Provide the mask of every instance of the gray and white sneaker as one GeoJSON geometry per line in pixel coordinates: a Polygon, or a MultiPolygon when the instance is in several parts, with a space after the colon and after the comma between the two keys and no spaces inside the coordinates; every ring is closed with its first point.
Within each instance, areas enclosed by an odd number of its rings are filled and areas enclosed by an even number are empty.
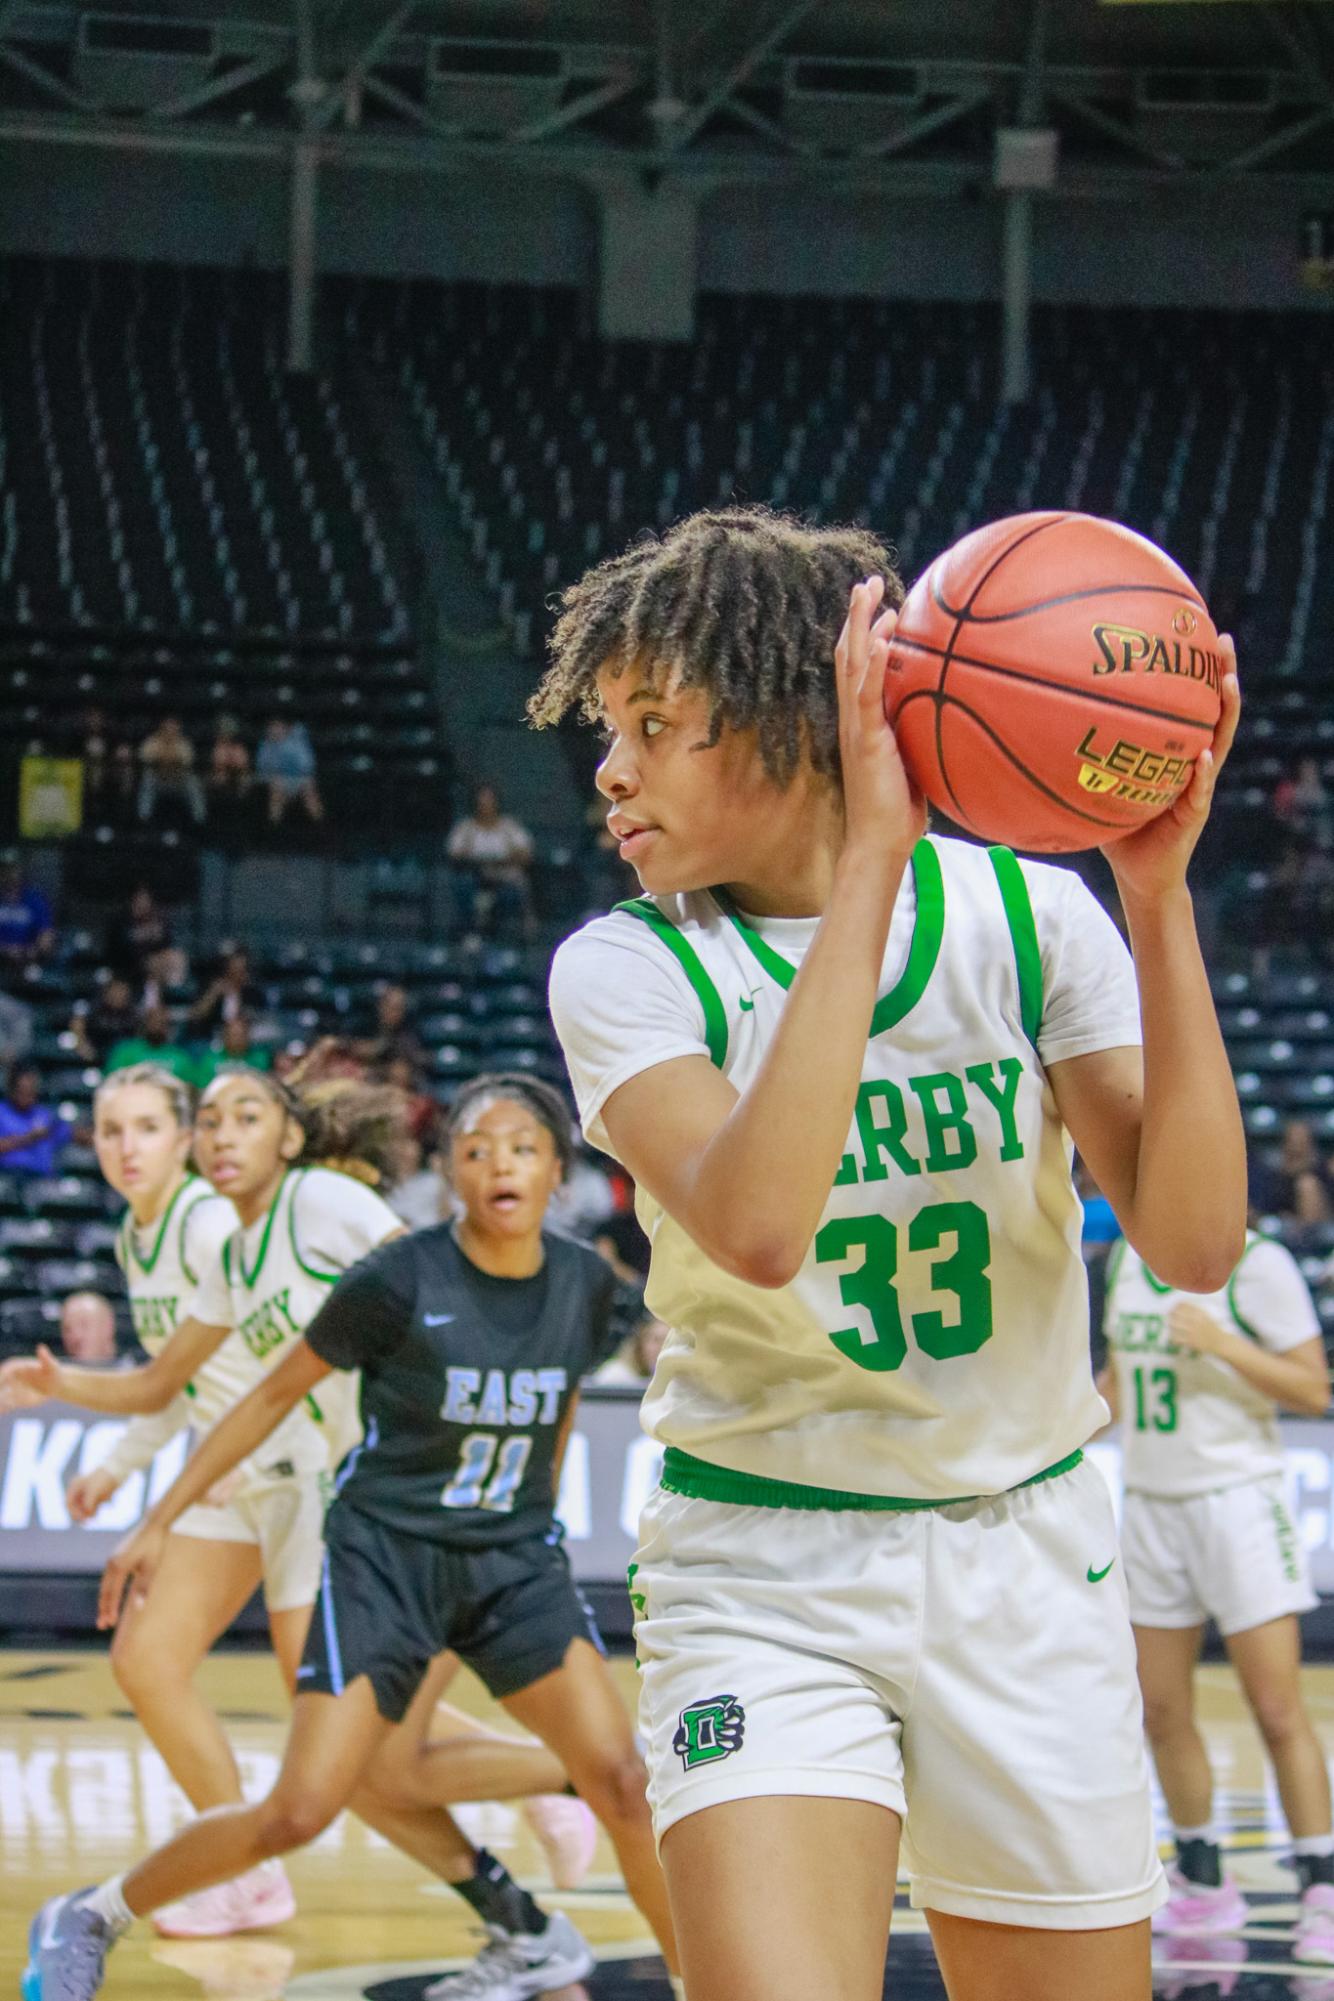
{"type": "Polygon", "coordinates": [[[91,2001],[102,1985],[106,1954],[117,1938],[114,1929],[101,1917],[80,1902],[91,1893],[88,1888],[49,1900],[38,1912],[29,1929],[29,1961],[21,1980],[22,2001],[91,2001]]]}
{"type": "Polygon", "coordinates": [[[562,1913],[555,1912],[541,1934],[512,1934],[487,1925],[490,1940],[471,1965],[456,1973],[447,1974],[426,1989],[422,2001],[523,2001],[584,1979],[597,1963],[589,1944],[562,1913]]]}

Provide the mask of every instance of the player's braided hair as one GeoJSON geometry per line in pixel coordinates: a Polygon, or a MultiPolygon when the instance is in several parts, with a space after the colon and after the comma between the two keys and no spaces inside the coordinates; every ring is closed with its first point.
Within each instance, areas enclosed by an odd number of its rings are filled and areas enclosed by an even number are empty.
{"type": "Polygon", "coordinates": [[[820,527],[759,505],[698,512],[673,525],[663,537],[649,532],[624,552],[597,565],[562,593],[546,671],[527,708],[536,727],[550,726],[576,706],[589,721],[600,717],[595,677],[606,668],[617,676],[631,664],[678,675],[685,686],[704,688],[711,700],[709,743],[717,743],[722,728],[755,728],[764,768],[777,783],[789,783],[804,752],[816,770],[836,779],[840,771],[833,653],[855,583],[875,573],[885,578],[885,605],[901,605],[905,593],[892,551],[868,530],[853,525],[820,527]]]}
{"type": "Polygon", "coordinates": [[[193,1125],[195,1093],[191,1085],[163,1065],[145,1062],[114,1070],[97,1085],[93,1099],[94,1111],[118,1090],[133,1086],[145,1086],[157,1089],[165,1099],[175,1124],[185,1130],[193,1125]]]}
{"type": "Polygon", "coordinates": [[[216,1078],[243,1077],[266,1092],[302,1129],[303,1145],[294,1165],[324,1165],[380,1188],[392,1186],[404,1173],[408,1132],[406,1097],[394,1086],[364,1083],[348,1076],[320,1074],[330,1050],[320,1043],[286,1081],[241,1064],[220,1066],[216,1078]]]}
{"type": "Polygon", "coordinates": [[[446,1121],[446,1137],[451,1140],[461,1129],[468,1110],[480,1100],[500,1098],[516,1102],[529,1111],[550,1133],[563,1174],[568,1172],[573,1159],[574,1143],[571,1116],[559,1091],[541,1079],[522,1073],[488,1073],[474,1078],[461,1087],[449,1108],[446,1121]]]}

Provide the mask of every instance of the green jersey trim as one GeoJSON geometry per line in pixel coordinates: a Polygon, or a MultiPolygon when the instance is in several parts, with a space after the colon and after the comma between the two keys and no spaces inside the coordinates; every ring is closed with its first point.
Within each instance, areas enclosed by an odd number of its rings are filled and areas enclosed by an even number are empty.
{"type": "Polygon", "coordinates": [[[621,902],[614,907],[643,921],[673,953],[684,971],[702,1007],[705,1026],[705,1038],[710,1060],[719,1069],[723,1068],[728,1050],[728,1025],[722,999],[698,955],[674,923],[663,915],[647,898],[621,902]]]}
{"type": "MultiPolygon", "coordinates": [[[[248,1271],[245,1266],[244,1231],[238,1231],[228,1241],[227,1250],[234,1240],[238,1249],[238,1260],[241,1282],[247,1290],[253,1290],[264,1265],[276,1216],[291,1178],[291,1171],[287,1170],[267,1214],[254,1268],[248,1271]]],[[[225,1264],[228,1279],[231,1283],[230,1260],[227,1256],[225,1264]]]]}
{"type": "MultiPolygon", "coordinates": [[[[972,1494],[935,1499],[877,1496],[769,1479],[719,1467],[675,1448],[666,1449],[660,1482],[667,1492],[733,1505],[832,1511],[903,1512],[926,1511],[973,1503],[989,1497],[972,1494]]],[[[1080,1465],[1084,1453],[1078,1450],[1016,1485],[1014,1492],[1060,1476],[1080,1465]]]]}
{"type": "MultiPolygon", "coordinates": [[[[944,916],[944,885],[939,859],[930,842],[924,838],[916,844],[911,859],[916,899],[913,935],[904,971],[895,987],[876,1002],[868,1035],[873,1038],[898,1024],[922,998],[938,959],[943,936],[944,916]]],[[[790,989],[798,970],[752,929],[728,900],[715,891],[714,895],[748,950],[767,974],[785,990],[790,989]]]]}
{"type": "Polygon", "coordinates": [[[1026,1038],[1036,1047],[1043,1012],[1043,980],[1040,947],[1028,886],[1021,867],[1012,851],[1001,845],[987,849],[997,879],[1012,940],[1018,980],[1021,1021],[1026,1038]]]}
{"type": "Polygon", "coordinates": [[[124,1253],[123,1263],[128,1278],[128,1268],[131,1260],[145,1276],[151,1274],[159,1260],[173,1216],[182,1197],[190,1188],[199,1186],[199,1177],[187,1174],[178,1185],[161,1217],[155,1241],[147,1257],[141,1255],[136,1244],[132,1210],[127,1208],[122,1226],[124,1253]]]}
{"type": "Polygon", "coordinates": [[[1263,1239],[1258,1235],[1249,1235],[1241,1257],[1228,1281],[1226,1291],[1226,1302],[1233,1321],[1243,1335],[1262,1346],[1263,1342],[1260,1332],[1247,1321],[1238,1308],[1235,1291],[1236,1283],[1248,1255],[1263,1239]]]}
{"type": "Polygon", "coordinates": [[[300,1269],[308,1276],[320,1283],[335,1284],[342,1275],[342,1271],[331,1273],[321,1271],[308,1264],[303,1257],[297,1239],[295,1212],[297,1192],[310,1170],[302,1168],[294,1179],[288,1209],[288,1227],[290,1243],[293,1255],[300,1269]]]}

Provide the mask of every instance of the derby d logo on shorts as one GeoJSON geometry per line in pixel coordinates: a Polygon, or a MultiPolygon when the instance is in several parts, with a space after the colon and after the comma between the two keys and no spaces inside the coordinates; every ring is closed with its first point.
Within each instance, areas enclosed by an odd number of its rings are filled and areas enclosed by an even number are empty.
{"type": "Polygon", "coordinates": [[[744,1736],[744,1709],[734,1696],[726,1694],[690,1704],[681,1711],[678,1729],[673,1738],[673,1749],[681,1759],[685,1770],[722,1759],[741,1748],[744,1736]]]}

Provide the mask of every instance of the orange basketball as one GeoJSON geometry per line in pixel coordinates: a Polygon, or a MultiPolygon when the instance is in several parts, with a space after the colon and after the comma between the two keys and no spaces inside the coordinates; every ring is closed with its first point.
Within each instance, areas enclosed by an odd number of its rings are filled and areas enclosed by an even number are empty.
{"type": "Polygon", "coordinates": [[[1072,512],[1035,512],[1002,520],[968,534],[934,561],[907,597],[894,634],[886,673],[885,706],[908,770],[929,800],[962,826],[987,839],[1035,852],[1074,851],[1113,842],[1167,808],[1189,782],[1199,753],[1209,745],[1220,714],[1223,659],[1209,610],[1186,574],[1154,543],[1117,523],[1072,512]]]}

